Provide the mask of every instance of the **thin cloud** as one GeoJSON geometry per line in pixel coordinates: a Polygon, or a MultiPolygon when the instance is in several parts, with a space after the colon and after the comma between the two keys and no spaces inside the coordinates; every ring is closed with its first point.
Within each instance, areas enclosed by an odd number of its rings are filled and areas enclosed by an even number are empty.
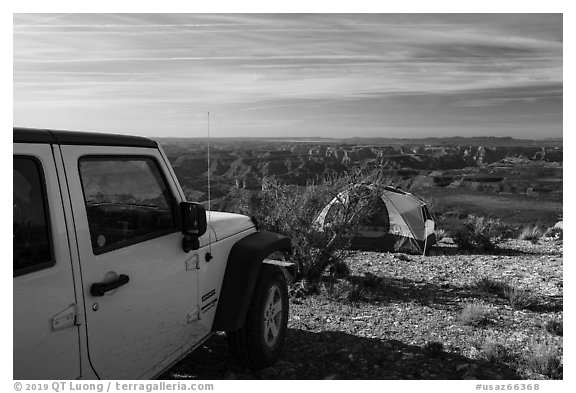
{"type": "Polygon", "coordinates": [[[114,115],[106,120],[106,126],[114,128],[141,121],[144,129],[160,126],[177,133],[182,121],[197,109],[214,108],[229,115],[229,132],[249,132],[250,116],[267,117],[267,124],[275,124],[280,132],[293,135],[303,132],[295,118],[311,116],[305,127],[317,127],[324,132],[344,132],[344,125],[334,123],[336,117],[365,124],[365,130],[385,129],[384,124],[424,126],[431,123],[471,127],[475,123],[509,124],[514,119],[501,108],[517,116],[518,130],[526,123],[526,106],[541,119],[552,119],[561,111],[563,66],[562,15],[389,15],[367,14],[334,15],[154,14],[97,14],[47,15],[17,14],[14,18],[14,116],[16,122],[32,118],[51,124],[72,121],[62,119],[67,108],[82,108],[86,115],[73,117],[79,129],[91,120],[101,122],[100,116],[115,107],[114,115]],[[311,114],[307,108],[313,103],[319,110],[311,114]],[[40,110],[44,101],[51,111],[40,110]],[[161,113],[162,125],[153,119],[161,113]],[[179,121],[165,121],[169,114],[179,121]]]}

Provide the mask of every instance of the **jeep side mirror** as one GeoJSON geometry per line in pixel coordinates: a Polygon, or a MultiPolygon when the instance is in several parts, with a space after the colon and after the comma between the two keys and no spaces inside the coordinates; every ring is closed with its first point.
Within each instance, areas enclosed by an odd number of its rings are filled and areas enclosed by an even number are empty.
{"type": "Polygon", "coordinates": [[[181,202],[179,206],[180,214],[180,226],[181,232],[184,236],[182,245],[185,252],[198,249],[199,247],[199,243],[198,238],[204,234],[207,230],[206,209],[201,205],[196,203],[186,202],[181,202]]]}

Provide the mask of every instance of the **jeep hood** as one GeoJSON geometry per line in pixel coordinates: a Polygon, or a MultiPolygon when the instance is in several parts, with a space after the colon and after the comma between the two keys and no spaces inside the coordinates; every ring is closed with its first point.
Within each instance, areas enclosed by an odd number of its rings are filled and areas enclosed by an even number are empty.
{"type": "Polygon", "coordinates": [[[226,238],[255,227],[255,226],[250,217],[238,214],[228,213],[223,212],[209,211],[207,214],[208,223],[216,237],[217,241],[226,238]]]}

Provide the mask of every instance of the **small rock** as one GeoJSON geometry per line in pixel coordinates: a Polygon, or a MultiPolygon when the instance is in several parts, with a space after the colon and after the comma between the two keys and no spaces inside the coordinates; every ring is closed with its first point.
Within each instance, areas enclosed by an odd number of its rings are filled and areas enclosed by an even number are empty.
{"type": "Polygon", "coordinates": [[[332,380],[336,379],[337,375],[335,374],[331,374],[329,375],[325,377],[324,376],[324,380],[332,380]]]}

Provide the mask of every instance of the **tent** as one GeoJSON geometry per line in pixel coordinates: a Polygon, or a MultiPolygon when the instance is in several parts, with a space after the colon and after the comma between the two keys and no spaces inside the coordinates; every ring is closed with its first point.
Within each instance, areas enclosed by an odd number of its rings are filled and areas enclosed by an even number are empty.
{"type": "MultiPolygon", "coordinates": [[[[385,251],[397,251],[410,250],[422,253],[435,243],[435,222],[428,209],[426,203],[411,194],[395,188],[387,186],[378,190],[374,187],[361,185],[374,194],[370,216],[362,222],[355,237],[352,241],[352,248],[357,249],[385,251]]],[[[315,224],[322,230],[328,226],[336,219],[336,215],[348,204],[350,191],[344,191],[334,198],[330,203],[325,206],[315,220],[315,224]]]]}

